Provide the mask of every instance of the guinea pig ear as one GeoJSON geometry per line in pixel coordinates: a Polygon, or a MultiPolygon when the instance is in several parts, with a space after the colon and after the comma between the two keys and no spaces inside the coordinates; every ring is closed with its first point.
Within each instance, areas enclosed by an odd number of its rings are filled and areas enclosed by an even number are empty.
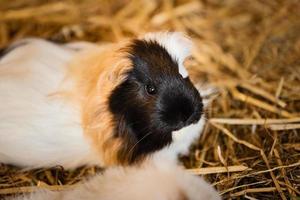
{"type": "Polygon", "coordinates": [[[131,61],[128,57],[128,54],[124,48],[128,43],[129,42],[123,43],[119,44],[114,47],[108,51],[102,53],[101,58],[102,56],[101,65],[103,69],[103,70],[99,79],[98,83],[99,87],[103,87],[103,85],[108,84],[111,86],[111,90],[112,90],[125,80],[129,71],[133,69],[133,65],[131,61]]]}
{"type": "Polygon", "coordinates": [[[158,32],[154,33],[148,33],[141,38],[147,41],[155,41],[166,49],[173,59],[178,62],[179,69],[179,73],[185,78],[189,75],[186,69],[183,64],[186,58],[191,55],[191,51],[193,47],[193,43],[189,37],[184,34],[180,32],[158,32]]]}
{"type": "Polygon", "coordinates": [[[111,64],[111,69],[107,75],[107,77],[110,82],[118,84],[122,82],[126,79],[126,74],[132,69],[132,65],[131,61],[128,58],[122,57],[120,55],[119,59],[112,61],[115,62],[111,64]]]}

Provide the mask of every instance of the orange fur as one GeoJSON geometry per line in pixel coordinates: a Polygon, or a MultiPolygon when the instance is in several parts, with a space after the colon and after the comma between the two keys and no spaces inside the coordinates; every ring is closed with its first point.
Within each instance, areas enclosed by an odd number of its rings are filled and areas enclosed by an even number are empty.
{"type": "Polygon", "coordinates": [[[102,49],[85,52],[72,62],[70,70],[70,75],[72,79],[76,80],[76,90],[74,90],[72,94],[74,99],[78,99],[81,106],[82,120],[82,126],[86,135],[90,140],[95,149],[99,154],[104,162],[104,165],[112,165],[120,162],[118,159],[118,155],[124,146],[124,141],[120,138],[114,136],[114,130],[113,117],[108,108],[108,99],[111,93],[125,78],[126,74],[132,67],[131,61],[127,57],[127,53],[124,49],[128,43],[126,42],[116,45],[111,45],[105,50],[102,49]]]}

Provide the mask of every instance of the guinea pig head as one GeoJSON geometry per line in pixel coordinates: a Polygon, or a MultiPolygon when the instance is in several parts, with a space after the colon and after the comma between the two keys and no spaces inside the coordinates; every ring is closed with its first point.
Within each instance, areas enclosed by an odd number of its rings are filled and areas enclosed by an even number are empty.
{"type": "Polygon", "coordinates": [[[190,80],[183,64],[184,59],[188,56],[191,44],[189,40],[179,33],[155,33],[149,34],[142,38],[133,40],[122,50],[126,52],[127,57],[131,64],[131,68],[126,71],[125,77],[113,90],[108,98],[109,110],[112,114],[113,118],[114,129],[113,133],[115,138],[122,138],[122,144],[118,153],[118,159],[120,163],[132,163],[140,160],[146,156],[168,145],[172,142],[172,132],[199,121],[202,115],[203,107],[201,96],[190,80]]]}

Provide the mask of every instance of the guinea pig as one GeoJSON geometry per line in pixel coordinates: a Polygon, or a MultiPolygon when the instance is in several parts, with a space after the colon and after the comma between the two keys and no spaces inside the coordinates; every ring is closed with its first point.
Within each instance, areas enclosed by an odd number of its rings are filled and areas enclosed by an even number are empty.
{"type": "Polygon", "coordinates": [[[139,38],[125,40],[114,44],[98,45],[90,43],[75,43],[60,45],[40,39],[27,39],[17,42],[3,52],[0,61],[0,162],[27,167],[44,167],[56,165],[72,168],[84,165],[98,165],[102,166],[119,165],[129,165],[140,161],[156,152],[160,152],[167,157],[175,158],[179,153],[186,153],[190,144],[199,135],[204,124],[204,106],[202,97],[191,81],[183,64],[184,60],[189,56],[192,43],[187,37],[180,33],[174,32],[149,33],[139,38]]]}
{"type": "Polygon", "coordinates": [[[190,174],[183,169],[172,164],[170,165],[165,163],[158,165],[149,162],[138,167],[113,167],[106,170],[103,175],[97,175],[86,181],[77,185],[73,188],[68,190],[60,191],[38,190],[31,194],[17,197],[13,200],[83,200],[142,200],[140,199],[147,200],[221,200],[220,196],[214,188],[208,184],[201,178],[190,174]]]}

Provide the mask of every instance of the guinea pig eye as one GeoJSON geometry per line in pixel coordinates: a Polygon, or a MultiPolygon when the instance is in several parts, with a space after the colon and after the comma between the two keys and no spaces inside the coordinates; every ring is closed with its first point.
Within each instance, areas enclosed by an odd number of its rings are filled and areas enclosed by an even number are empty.
{"type": "Polygon", "coordinates": [[[150,84],[149,84],[145,86],[145,88],[148,94],[152,95],[156,94],[156,90],[155,86],[154,86],[150,84]]]}

